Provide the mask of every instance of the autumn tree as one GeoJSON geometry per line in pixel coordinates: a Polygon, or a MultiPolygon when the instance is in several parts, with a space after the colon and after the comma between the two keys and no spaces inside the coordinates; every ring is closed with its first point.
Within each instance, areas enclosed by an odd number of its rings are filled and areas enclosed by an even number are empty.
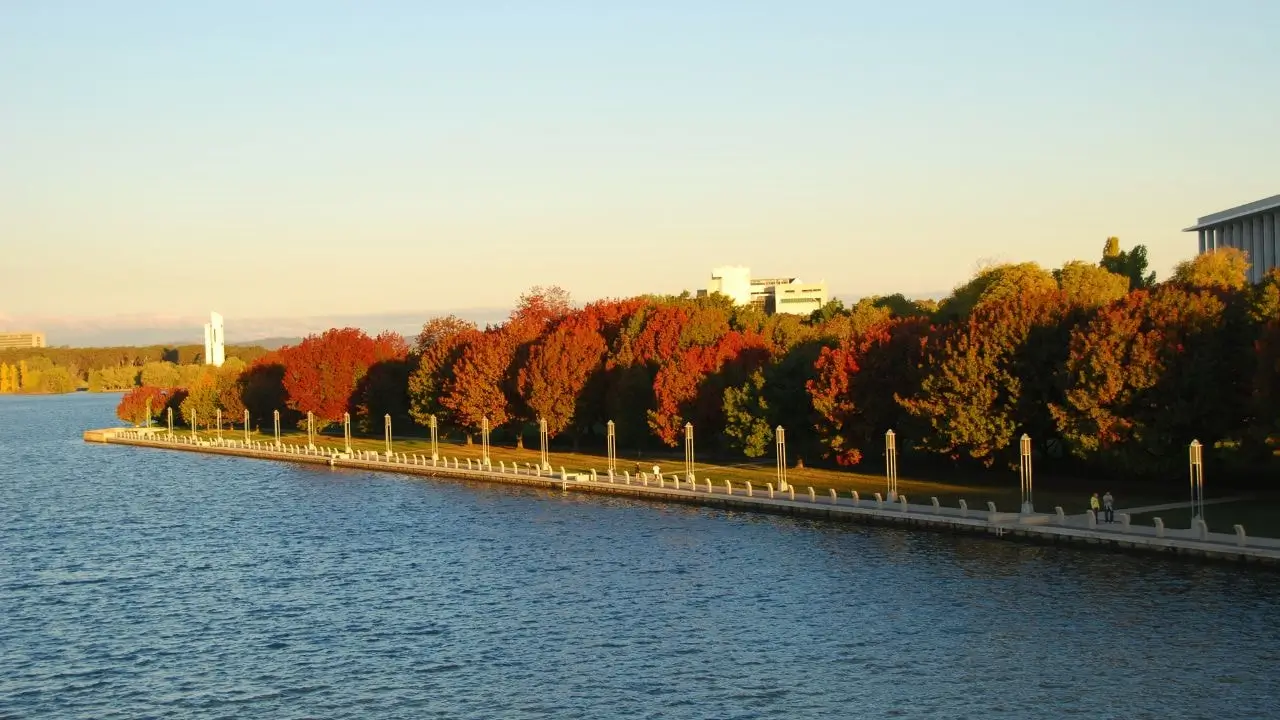
{"type": "Polygon", "coordinates": [[[919,385],[919,368],[928,332],[928,322],[921,317],[886,320],[842,342],[837,347],[823,347],[814,364],[816,374],[805,386],[817,419],[814,426],[824,447],[824,455],[842,465],[858,464],[867,450],[878,446],[885,431],[894,429],[902,435],[907,423],[907,415],[893,397],[913,393],[919,385]]]}
{"type": "Polygon", "coordinates": [[[371,366],[380,361],[403,359],[407,353],[407,345],[402,337],[393,333],[383,333],[373,339],[357,328],[331,329],[320,335],[311,335],[295,346],[283,349],[280,354],[284,367],[283,384],[289,407],[301,415],[311,411],[320,425],[342,422],[343,414],[353,409],[353,394],[358,384],[371,366]]]}
{"type": "Polygon", "coordinates": [[[440,401],[454,423],[471,433],[480,431],[483,420],[487,417],[491,428],[506,424],[512,417],[507,395],[504,386],[514,353],[512,338],[502,327],[488,329],[472,338],[463,348],[458,360],[453,364],[453,377],[440,401]]]}
{"type": "Polygon", "coordinates": [[[1058,290],[1058,284],[1052,275],[1035,263],[1028,263],[992,265],[979,270],[972,279],[955,289],[940,305],[938,311],[939,318],[943,320],[958,320],[968,317],[970,313],[984,306],[1001,302],[1020,295],[1040,295],[1058,290]]]}
{"type": "Polygon", "coordinates": [[[124,421],[132,424],[136,427],[145,425],[149,418],[153,420],[157,419],[167,404],[168,389],[149,386],[140,386],[124,394],[117,406],[116,411],[117,417],[124,421]]]}
{"type": "Polygon", "coordinates": [[[689,422],[715,438],[724,427],[724,389],[741,383],[753,372],[761,368],[768,359],[768,343],[760,336],[729,332],[713,345],[686,348],[664,363],[654,379],[655,408],[648,412],[649,427],[664,444],[675,448],[683,436],[684,425],[689,422]]]}
{"type": "Polygon", "coordinates": [[[425,324],[415,343],[416,364],[410,371],[407,390],[410,416],[421,426],[427,426],[432,415],[437,416],[437,422],[446,420],[447,409],[441,401],[454,379],[454,367],[471,341],[480,335],[475,324],[450,315],[431,319],[425,324]]]}
{"type": "Polygon", "coordinates": [[[1061,336],[1067,306],[1055,284],[1051,290],[1005,296],[999,301],[981,302],[967,321],[946,328],[931,339],[925,355],[923,378],[915,393],[899,397],[899,403],[928,430],[920,446],[953,459],[970,458],[989,466],[1024,431],[1040,442],[1047,442],[1054,426],[1048,415],[1047,403],[1058,398],[1053,371],[1064,360],[1066,345],[1061,336]]]}
{"type": "Polygon", "coordinates": [[[554,436],[571,427],[578,416],[578,408],[582,393],[592,375],[601,371],[607,346],[595,313],[584,311],[567,317],[550,332],[531,347],[525,366],[518,372],[521,393],[528,408],[547,422],[548,435],[554,436]]]}
{"type": "Polygon", "coordinates": [[[1240,290],[1249,286],[1248,273],[1251,264],[1246,254],[1241,249],[1225,247],[1199,254],[1193,259],[1181,262],[1175,266],[1171,281],[1195,288],[1219,288],[1227,290],[1240,290]]]}
{"type": "Polygon", "coordinates": [[[1242,301],[1217,291],[1197,290],[1176,284],[1165,284],[1152,291],[1135,292],[1071,331],[1068,358],[1061,373],[1065,391],[1062,400],[1051,404],[1051,411],[1069,451],[1083,459],[1102,462],[1131,474],[1150,475],[1172,469],[1185,458],[1180,450],[1195,437],[1209,444],[1240,427],[1251,373],[1246,371],[1249,355],[1239,352],[1246,329],[1247,309],[1242,301]]]}
{"type": "Polygon", "coordinates": [[[1068,303],[1086,308],[1097,308],[1118,300],[1128,294],[1130,279],[1103,267],[1080,261],[1071,261],[1052,273],[1068,303]]]}

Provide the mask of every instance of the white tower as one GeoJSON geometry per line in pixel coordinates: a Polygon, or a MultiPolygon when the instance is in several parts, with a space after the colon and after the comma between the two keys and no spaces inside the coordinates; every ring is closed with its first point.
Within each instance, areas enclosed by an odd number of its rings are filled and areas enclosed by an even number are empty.
{"type": "Polygon", "coordinates": [[[204,356],[206,364],[220,367],[225,362],[225,351],[223,317],[214,311],[211,315],[211,322],[204,325],[204,339],[205,347],[204,356]]]}

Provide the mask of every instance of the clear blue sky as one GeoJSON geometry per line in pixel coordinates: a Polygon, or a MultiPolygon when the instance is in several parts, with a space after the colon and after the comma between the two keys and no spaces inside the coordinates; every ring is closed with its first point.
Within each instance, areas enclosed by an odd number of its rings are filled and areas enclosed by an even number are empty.
{"type": "Polygon", "coordinates": [[[0,4],[0,325],[9,319],[220,312],[234,318],[507,306],[528,285],[559,283],[580,299],[703,287],[711,266],[743,263],[759,274],[825,279],[834,293],[944,292],[966,278],[980,260],[1033,260],[1047,266],[1098,256],[1107,235],[1147,245],[1158,273],[1195,252],[1195,237],[1178,231],[1203,214],[1280,192],[1280,3],[1272,2],[512,2],[30,2],[0,4]]]}

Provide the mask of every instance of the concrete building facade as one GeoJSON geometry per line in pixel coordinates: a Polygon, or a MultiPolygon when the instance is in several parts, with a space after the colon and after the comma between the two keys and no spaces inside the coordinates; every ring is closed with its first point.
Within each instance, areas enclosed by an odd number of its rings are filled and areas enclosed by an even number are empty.
{"type": "Polygon", "coordinates": [[[820,308],[829,300],[825,282],[805,283],[793,277],[751,278],[749,268],[737,266],[714,268],[707,289],[697,291],[700,298],[717,292],[728,297],[737,305],[752,305],[769,314],[780,313],[807,315],[820,308]]]}
{"type": "Polygon", "coordinates": [[[1237,248],[1247,253],[1251,266],[1249,272],[1250,281],[1256,283],[1261,281],[1269,271],[1280,263],[1280,194],[1201,217],[1196,224],[1183,231],[1198,233],[1198,249],[1201,254],[1225,247],[1237,248]]]}
{"type": "Polygon", "coordinates": [[[204,361],[206,365],[212,365],[220,367],[225,361],[225,351],[223,317],[214,311],[211,315],[211,322],[204,325],[204,361]]]}
{"type": "Polygon", "coordinates": [[[46,347],[46,338],[43,332],[0,332],[0,349],[18,349],[41,348],[46,347]]]}

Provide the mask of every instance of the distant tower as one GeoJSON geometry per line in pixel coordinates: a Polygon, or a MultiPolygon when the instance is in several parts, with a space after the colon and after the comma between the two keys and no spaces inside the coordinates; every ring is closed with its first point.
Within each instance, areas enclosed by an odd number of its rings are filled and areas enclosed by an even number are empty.
{"type": "Polygon", "coordinates": [[[224,329],[222,316],[214,311],[211,315],[211,322],[204,325],[204,352],[205,364],[221,367],[225,360],[224,329]]]}

